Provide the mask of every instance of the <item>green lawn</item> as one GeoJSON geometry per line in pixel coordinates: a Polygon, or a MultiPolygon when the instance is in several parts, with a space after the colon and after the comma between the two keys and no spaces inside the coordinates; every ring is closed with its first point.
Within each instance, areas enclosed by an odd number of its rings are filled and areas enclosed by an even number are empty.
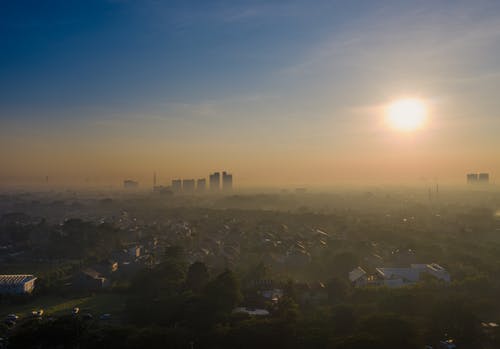
{"type": "Polygon", "coordinates": [[[48,296],[35,298],[31,301],[25,304],[13,305],[0,304],[0,315],[2,318],[8,314],[14,313],[22,317],[30,316],[33,310],[44,309],[44,315],[46,316],[70,314],[74,307],[79,307],[82,313],[90,313],[96,316],[105,313],[110,313],[114,316],[120,316],[124,309],[125,301],[123,295],[109,294],[98,294],[90,297],[75,298],[53,297],[48,296]]]}

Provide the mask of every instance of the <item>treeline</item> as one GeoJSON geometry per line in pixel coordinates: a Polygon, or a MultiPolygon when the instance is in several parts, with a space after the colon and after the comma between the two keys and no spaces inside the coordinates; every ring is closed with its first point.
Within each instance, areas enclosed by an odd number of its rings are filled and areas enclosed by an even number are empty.
{"type": "Polygon", "coordinates": [[[262,274],[261,265],[245,274],[227,270],[212,275],[205,264],[200,262],[187,265],[182,248],[168,247],[160,265],[140,272],[133,278],[127,291],[128,297],[123,319],[118,323],[88,320],[78,316],[20,323],[10,336],[8,348],[226,348],[286,348],[381,349],[420,348],[447,338],[454,338],[461,348],[500,348],[500,337],[497,329],[484,330],[479,314],[484,314],[487,307],[493,316],[498,310],[497,292],[500,287],[488,278],[480,276],[447,286],[430,279],[417,286],[399,289],[376,288],[354,289],[340,278],[334,277],[325,285],[329,297],[319,302],[304,302],[300,295],[301,290],[294,281],[283,284],[284,295],[276,304],[266,301],[252,299],[252,294],[240,280],[249,279],[248,275],[262,274]],[[270,311],[269,317],[260,318],[233,313],[234,307],[260,304],[270,311]]]}
{"type": "Polygon", "coordinates": [[[112,225],[104,223],[98,224],[73,218],[67,220],[61,225],[49,225],[46,220],[33,218],[21,213],[11,213],[0,217],[0,245],[13,245],[17,250],[21,250],[33,258],[40,258],[49,260],[70,259],[98,259],[108,255],[114,250],[120,247],[120,241],[124,233],[112,225]]]}

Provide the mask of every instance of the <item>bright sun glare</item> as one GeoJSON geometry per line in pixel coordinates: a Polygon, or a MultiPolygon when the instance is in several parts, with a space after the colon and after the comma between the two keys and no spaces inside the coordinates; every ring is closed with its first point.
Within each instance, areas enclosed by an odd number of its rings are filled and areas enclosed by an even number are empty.
{"type": "Polygon", "coordinates": [[[387,120],[390,126],[396,130],[408,132],[417,130],[424,126],[427,115],[427,111],[425,103],[418,99],[402,99],[392,102],[387,109],[387,120]]]}

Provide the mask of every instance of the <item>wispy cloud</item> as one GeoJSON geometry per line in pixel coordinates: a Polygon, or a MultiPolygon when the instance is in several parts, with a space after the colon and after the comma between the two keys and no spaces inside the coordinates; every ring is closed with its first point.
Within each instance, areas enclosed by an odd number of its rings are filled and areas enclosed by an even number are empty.
{"type": "Polygon", "coordinates": [[[488,15],[471,5],[467,7],[452,8],[442,12],[437,11],[432,7],[418,7],[403,14],[395,14],[391,8],[383,7],[373,14],[361,16],[340,31],[328,37],[314,49],[307,53],[296,63],[284,68],[281,72],[287,74],[303,74],[342,65],[370,67],[387,71],[393,71],[399,67],[410,69],[409,64],[414,64],[431,66],[438,62],[444,66],[456,60],[473,59],[480,59],[489,53],[500,51],[500,22],[495,14],[488,15]]]}

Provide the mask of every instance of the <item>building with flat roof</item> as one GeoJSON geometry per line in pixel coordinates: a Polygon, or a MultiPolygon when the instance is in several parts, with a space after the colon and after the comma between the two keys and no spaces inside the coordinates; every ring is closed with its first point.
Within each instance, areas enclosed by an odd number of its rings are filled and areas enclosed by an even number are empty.
{"type": "Polygon", "coordinates": [[[435,263],[428,264],[411,264],[409,268],[403,268],[399,267],[395,268],[391,267],[387,268],[376,268],[380,284],[389,287],[399,287],[416,283],[420,281],[423,274],[427,274],[432,276],[447,283],[451,281],[450,275],[446,269],[435,263]]]}
{"type": "Polygon", "coordinates": [[[182,182],[182,188],[183,192],[189,194],[194,193],[195,187],[195,180],[193,179],[184,179],[182,182]]]}
{"type": "Polygon", "coordinates": [[[27,274],[21,274],[17,275],[0,275],[0,294],[30,294],[34,290],[36,278],[35,276],[27,274]]]}
{"type": "Polygon", "coordinates": [[[182,183],[181,179],[173,179],[171,183],[171,188],[172,192],[177,193],[181,192],[182,190],[182,183]]]}
{"type": "Polygon", "coordinates": [[[489,177],[490,177],[488,173],[481,173],[478,175],[478,179],[479,183],[484,184],[488,184],[489,182],[489,177]]]}
{"type": "Polygon", "coordinates": [[[230,174],[224,171],[223,173],[222,171],[222,186],[224,191],[230,191],[232,190],[233,182],[233,178],[232,174],[230,174]]]}
{"type": "Polygon", "coordinates": [[[269,316],[270,314],[270,312],[268,310],[264,309],[250,308],[244,307],[238,307],[234,309],[233,308],[233,313],[242,313],[246,314],[250,316],[269,316]]]}
{"type": "Polygon", "coordinates": [[[466,175],[467,181],[467,183],[470,184],[489,184],[490,178],[490,177],[489,173],[470,173],[466,175]]]}
{"type": "Polygon", "coordinates": [[[206,188],[206,179],[204,178],[202,178],[197,180],[196,187],[197,192],[201,193],[205,192],[206,188]]]}
{"type": "Polygon", "coordinates": [[[209,179],[210,189],[212,192],[219,191],[220,189],[220,172],[215,172],[211,174],[210,173],[209,179]]]}
{"type": "Polygon", "coordinates": [[[368,275],[365,270],[359,267],[351,271],[348,275],[349,280],[353,286],[357,287],[370,286],[384,286],[394,288],[410,285],[413,285],[421,281],[425,274],[445,283],[451,283],[451,278],[449,272],[437,263],[430,263],[428,264],[412,264],[408,267],[381,267],[375,268],[375,274],[368,275]]]}
{"type": "Polygon", "coordinates": [[[468,173],[466,177],[467,179],[467,183],[469,184],[473,184],[477,183],[478,179],[478,175],[475,173],[469,173],[469,175],[468,173]]]}

